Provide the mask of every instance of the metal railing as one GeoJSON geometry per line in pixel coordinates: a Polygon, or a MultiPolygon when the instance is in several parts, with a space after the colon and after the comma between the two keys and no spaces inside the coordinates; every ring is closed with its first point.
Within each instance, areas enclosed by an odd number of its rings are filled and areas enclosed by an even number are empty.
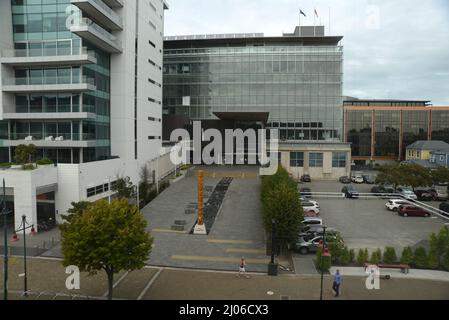
{"type": "Polygon", "coordinates": [[[63,76],[47,77],[43,76],[38,78],[26,77],[20,77],[8,78],[3,80],[3,85],[15,85],[19,86],[24,85],[54,85],[75,84],[89,84],[95,86],[95,79],[87,76],[74,77],[70,76],[63,76]]]}
{"type": "Polygon", "coordinates": [[[111,8],[104,3],[103,1],[99,0],[90,0],[94,2],[110,15],[114,17],[114,18],[118,20],[119,24],[122,25],[122,20],[120,16],[111,8]]]}
{"type": "Polygon", "coordinates": [[[68,56],[87,55],[91,58],[95,58],[95,51],[89,50],[85,47],[74,48],[67,47],[69,48],[49,48],[27,49],[1,50],[1,56],[6,58],[21,57],[19,58],[28,57],[47,57],[68,56]]]}
{"type": "Polygon", "coordinates": [[[81,18],[78,25],[72,25],[75,27],[90,27],[99,33],[103,36],[110,41],[114,43],[121,48],[122,46],[122,42],[115,36],[88,18],[81,18]]]}

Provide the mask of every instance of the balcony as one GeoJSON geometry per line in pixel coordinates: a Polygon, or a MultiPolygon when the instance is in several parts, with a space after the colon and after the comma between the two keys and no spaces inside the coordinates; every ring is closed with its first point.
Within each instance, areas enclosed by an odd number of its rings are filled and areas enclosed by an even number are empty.
{"type": "Polygon", "coordinates": [[[10,140],[3,140],[3,146],[8,147],[10,146],[13,147],[24,144],[33,144],[37,147],[52,148],[82,148],[95,147],[97,144],[95,137],[90,134],[76,134],[64,133],[52,135],[48,134],[44,136],[42,133],[31,134],[25,133],[18,133],[12,135],[10,140]]]}
{"type": "Polygon", "coordinates": [[[109,6],[113,8],[123,8],[124,4],[124,0],[103,0],[103,2],[107,4],[109,6]]]}
{"type": "Polygon", "coordinates": [[[84,13],[88,14],[91,18],[93,20],[100,25],[110,30],[116,31],[119,30],[123,30],[123,22],[121,17],[110,7],[100,0],[71,0],[71,3],[81,9],[84,13]]]}
{"type": "Polygon", "coordinates": [[[109,32],[98,25],[91,20],[87,18],[82,18],[77,25],[76,23],[70,27],[70,31],[74,33],[97,46],[103,50],[109,53],[123,53],[122,44],[120,40],[109,32]]]}
{"type": "Polygon", "coordinates": [[[4,79],[2,89],[4,92],[17,93],[53,93],[57,92],[62,93],[72,93],[92,91],[96,90],[95,82],[94,79],[83,76],[78,79],[67,77],[58,78],[54,81],[43,81],[43,79],[23,78],[4,79]]]}
{"type": "Polygon", "coordinates": [[[84,46],[83,48],[79,48],[73,52],[71,48],[37,49],[13,50],[4,50],[1,52],[0,63],[14,67],[36,67],[40,66],[44,67],[61,66],[76,66],[86,64],[96,64],[97,60],[93,51],[89,51],[84,46]]]}
{"type": "Polygon", "coordinates": [[[59,112],[25,113],[11,112],[13,113],[3,113],[3,120],[96,120],[96,114],[87,112],[59,112]]]}

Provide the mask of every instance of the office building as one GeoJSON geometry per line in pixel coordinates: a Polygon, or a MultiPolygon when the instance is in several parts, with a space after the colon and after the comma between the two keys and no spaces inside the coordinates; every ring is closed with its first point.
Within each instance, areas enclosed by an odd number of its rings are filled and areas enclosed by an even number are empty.
{"type": "Polygon", "coordinates": [[[26,214],[29,222],[38,225],[38,220],[50,217],[59,220],[54,211],[64,213],[70,206],[70,202],[83,200],[94,201],[111,195],[111,184],[118,175],[131,177],[135,183],[138,178],[137,169],[146,164],[150,164],[156,178],[165,165],[151,165],[161,157],[162,147],[162,82],[164,10],[169,8],[163,0],[138,1],[108,0],[5,0],[0,2],[0,47],[1,51],[0,62],[0,162],[14,162],[15,147],[34,143],[38,150],[35,159],[51,159],[57,166],[40,168],[29,172],[18,169],[0,171],[0,178],[5,178],[9,202],[16,215],[15,224],[20,224],[20,215],[26,214]]]}
{"type": "Polygon", "coordinates": [[[406,159],[406,147],[416,141],[423,140],[439,140],[449,143],[449,107],[440,107],[431,105],[429,101],[381,100],[362,100],[354,98],[348,98],[344,103],[345,142],[351,143],[353,162],[363,165],[376,162],[381,163],[387,161],[400,161],[406,159]]]}

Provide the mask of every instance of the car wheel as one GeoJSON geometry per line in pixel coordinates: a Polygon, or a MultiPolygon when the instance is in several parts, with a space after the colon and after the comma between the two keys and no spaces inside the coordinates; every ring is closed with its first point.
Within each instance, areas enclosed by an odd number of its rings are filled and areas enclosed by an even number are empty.
{"type": "Polygon", "coordinates": [[[309,250],[305,247],[301,247],[299,251],[300,254],[304,255],[308,254],[309,250]]]}
{"type": "Polygon", "coordinates": [[[393,208],[393,211],[396,212],[398,211],[398,208],[393,208]]]}
{"type": "Polygon", "coordinates": [[[430,214],[426,214],[425,217],[430,217],[430,214]]]}

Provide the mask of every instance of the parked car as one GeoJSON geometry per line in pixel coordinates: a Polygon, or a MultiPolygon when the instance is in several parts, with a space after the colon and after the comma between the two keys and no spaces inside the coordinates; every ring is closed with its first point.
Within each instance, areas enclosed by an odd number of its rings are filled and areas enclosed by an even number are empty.
{"type": "Polygon", "coordinates": [[[439,205],[439,209],[447,213],[448,213],[448,217],[449,215],[449,203],[447,202],[443,202],[439,205]]]}
{"type": "MultiPolygon", "coordinates": [[[[308,241],[314,238],[323,234],[324,226],[325,225],[312,225],[314,226],[309,226],[302,228],[300,232],[299,237],[301,237],[305,240],[308,241]]],[[[327,236],[331,236],[336,234],[338,232],[336,229],[330,228],[326,228],[326,232],[327,236]]]]}
{"type": "Polygon", "coordinates": [[[300,188],[300,193],[301,197],[302,197],[306,199],[308,199],[312,198],[312,192],[310,188],[300,188]]]}
{"type": "Polygon", "coordinates": [[[398,213],[400,216],[409,217],[407,216],[422,217],[428,217],[432,214],[426,210],[416,206],[410,205],[401,205],[400,207],[399,205],[398,213]]]}
{"type": "Polygon", "coordinates": [[[313,204],[318,208],[320,208],[319,203],[316,201],[311,199],[307,199],[302,197],[300,197],[301,203],[305,202],[309,202],[313,204]]]}
{"type": "MultiPolygon", "coordinates": [[[[295,244],[294,249],[300,253],[301,254],[305,254],[312,253],[316,252],[318,248],[323,237],[324,236],[320,235],[308,240],[308,237],[305,238],[300,236],[295,244]]],[[[339,238],[337,234],[338,233],[327,233],[327,230],[326,233],[326,242],[331,242],[335,241],[339,238]]],[[[342,246],[344,245],[343,240],[341,244],[342,246]]]]}
{"type": "Polygon", "coordinates": [[[320,213],[314,210],[306,209],[305,208],[303,213],[304,217],[319,217],[320,213]]]}
{"type": "Polygon", "coordinates": [[[419,201],[432,201],[433,199],[433,194],[427,190],[415,190],[415,193],[419,201]]]}
{"type": "Polygon", "coordinates": [[[343,176],[339,178],[339,182],[343,184],[349,184],[351,183],[351,179],[350,178],[346,176],[343,176]]]}
{"type": "Polygon", "coordinates": [[[306,202],[302,202],[301,205],[303,207],[304,211],[314,211],[318,213],[320,212],[320,208],[317,202],[315,201],[304,201],[306,202]]]}
{"type": "Polygon", "coordinates": [[[376,186],[372,187],[371,192],[371,193],[375,193],[376,196],[381,196],[386,194],[390,194],[394,193],[394,189],[393,187],[385,186],[379,185],[381,186],[376,186]]]}
{"type": "Polygon", "coordinates": [[[367,184],[374,184],[376,182],[376,178],[374,176],[368,175],[364,175],[362,176],[363,178],[363,182],[365,182],[367,184]]]}
{"type": "Polygon", "coordinates": [[[310,182],[312,181],[310,175],[306,174],[305,174],[301,176],[300,181],[305,182],[310,182]]]}
{"type": "Polygon", "coordinates": [[[354,183],[360,184],[364,183],[364,180],[362,175],[355,175],[351,177],[351,181],[354,183]]]}
{"type": "Polygon", "coordinates": [[[440,201],[444,201],[448,200],[448,192],[445,190],[437,188],[430,188],[432,189],[428,189],[428,193],[429,192],[432,194],[433,198],[433,200],[440,201]]]}
{"type": "Polygon", "coordinates": [[[323,220],[322,218],[312,217],[304,217],[304,220],[302,222],[303,225],[323,225],[323,220]]]}
{"type": "Polygon", "coordinates": [[[344,193],[345,197],[348,198],[358,198],[359,196],[359,194],[355,189],[353,185],[348,185],[343,187],[341,192],[344,193]]]}
{"type": "Polygon", "coordinates": [[[417,196],[413,191],[412,189],[405,187],[398,187],[397,189],[397,193],[398,193],[404,197],[404,198],[413,200],[417,200],[417,196]]]}
{"type": "Polygon", "coordinates": [[[391,199],[385,204],[386,208],[390,211],[398,211],[399,207],[399,206],[404,205],[408,205],[412,204],[410,202],[403,199],[391,199]]]}

